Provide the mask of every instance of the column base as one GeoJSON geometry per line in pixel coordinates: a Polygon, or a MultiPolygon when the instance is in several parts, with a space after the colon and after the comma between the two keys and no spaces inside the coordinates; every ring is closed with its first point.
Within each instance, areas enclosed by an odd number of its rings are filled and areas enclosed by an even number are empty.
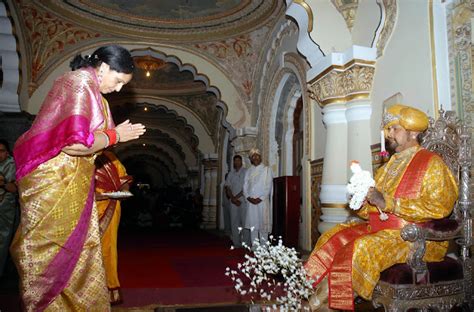
{"type": "Polygon", "coordinates": [[[351,215],[350,211],[345,208],[322,208],[321,222],[319,222],[318,227],[318,232],[323,233],[337,225],[345,222],[351,215]]]}

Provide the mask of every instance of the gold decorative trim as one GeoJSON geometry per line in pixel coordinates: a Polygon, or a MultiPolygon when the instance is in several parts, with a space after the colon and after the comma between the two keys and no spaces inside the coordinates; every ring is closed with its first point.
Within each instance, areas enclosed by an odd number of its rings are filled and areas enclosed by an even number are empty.
{"type": "Polygon", "coordinates": [[[358,64],[351,61],[342,67],[347,69],[343,71],[339,70],[325,70],[325,75],[308,86],[309,93],[311,98],[317,101],[320,106],[324,106],[329,104],[336,103],[346,102],[357,99],[368,99],[372,88],[373,79],[375,70],[375,66],[367,66],[358,64]],[[346,65],[351,63],[351,65],[346,65]]]}
{"type": "Polygon", "coordinates": [[[397,0],[378,0],[381,2],[383,9],[383,13],[385,17],[383,27],[378,38],[376,43],[377,51],[377,57],[382,56],[383,52],[388,41],[393,31],[395,24],[397,16],[397,11],[398,9],[397,4],[397,0]]]}
{"type": "Polygon", "coordinates": [[[359,1],[360,0],[331,0],[331,1],[336,8],[343,17],[349,30],[351,31],[354,23],[358,7],[359,1]]]}
{"type": "Polygon", "coordinates": [[[330,71],[334,70],[339,71],[343,71],[348,69],[354,65],[356,64],[361,65],[371,66],[375,66],[376,62],[375,61],[371,61],[359,59],[352,59],[352,60],[342,65],[331,65],[318,75],[310,81],[309,80],[309,84],[312,84],[317,81],[322,77],[329,73],[330,71]]]}
{"type": "Polygon", "coordinates": [[[313,28],[313,17],[314,19],[313,13],[311,7],[304,1],[306,0],[294,0],[294,2],[302,6],[305,10],[308,16],[308,27],[307,31],[310,33],[312,32],[313,28]]]}
{"type": "Polygon", "coordinates": [[[429,13],[430,35],[430,39],[432,67],[433,90],[434,110],[435,118],[439,118],[439,101],[438,90],[437,73],[436,56],[435,49],[434,26],[433,0],[429,0],[429,13]]]}
{"type": "Polygon", "coordinates": [[[321,203],[321,207],[324,208],[347,208],[349,207],[348,203],[321,203]]]}
{"type": "Polygon", "coordinates": [[[319,103],[321,106],[325,106],[331,104],[341,103],[345,103],[354,100],[365,99],[369,99],[370,97],[370,93],[368,92],[366,93],[352,94],[348,96],[335,98],[328,99],[323,101],[319,103]]]}

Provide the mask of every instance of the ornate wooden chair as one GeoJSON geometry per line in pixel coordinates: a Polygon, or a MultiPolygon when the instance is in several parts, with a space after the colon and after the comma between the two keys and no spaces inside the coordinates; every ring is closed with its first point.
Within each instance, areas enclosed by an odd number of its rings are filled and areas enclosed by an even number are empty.
{"type": "Polygon", "coordinates": [[[470,193],[471,145],[471,131],[459,121],[453,112],[440,110],[440,116],[436,121],[430,118],[430,126],[423,136],[422,143],[424,147],[441,155],[459,181],[459,198],[450,217],[444,219],[427,222],[421,225],[407,225],[401,231],[402,238],[413,243],[408,263],[395,265],[381,273],[380,280],[374,291],[372,302],[375,308],[383,306],[386,311],[406,311],[410,309],[425,311],[449,311],[454,307],[459,307],[464,311],[473,311],[472,292],[472,278],[470,249],[472,245],[472,226],[470,193]],[[457,245],[456,256],[447,255],[443,261],[434,263],[424,263],[423,258],[427,240],[446,241],[454,241],[457,245]]]}

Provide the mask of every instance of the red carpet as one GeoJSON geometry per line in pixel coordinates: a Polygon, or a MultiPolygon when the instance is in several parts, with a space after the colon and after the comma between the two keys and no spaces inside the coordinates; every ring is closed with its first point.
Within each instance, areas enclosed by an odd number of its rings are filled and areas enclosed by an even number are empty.
{"type": "Polygon", "coordinates": [[[236,303],[241,300],[234,290],[232,282],[224,273],[227,266],[235,268],[238,262],[242,262],[244,257],[244,249],[230,250],[230,240],[206,232],[197,230],[193,232],[174,232],[138,234],[121,233],[119,237],[119,277],[121,282],[124,301],[122,307],[133,307],[155,305],[201,305],[223,303],[236,303]]]}

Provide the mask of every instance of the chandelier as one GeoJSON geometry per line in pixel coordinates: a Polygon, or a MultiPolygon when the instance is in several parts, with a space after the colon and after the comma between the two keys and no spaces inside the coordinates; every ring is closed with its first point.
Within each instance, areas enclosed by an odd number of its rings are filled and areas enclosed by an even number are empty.
{"type": "Polygon", "coordinates": [[[145,71],[145,73],[146,77],[150,77],[152,72],[157,70],[167,63],[163,60],[147,55],[145,56],[135,56],[134,59],[136,66],[141,69],[145,71]]]}

